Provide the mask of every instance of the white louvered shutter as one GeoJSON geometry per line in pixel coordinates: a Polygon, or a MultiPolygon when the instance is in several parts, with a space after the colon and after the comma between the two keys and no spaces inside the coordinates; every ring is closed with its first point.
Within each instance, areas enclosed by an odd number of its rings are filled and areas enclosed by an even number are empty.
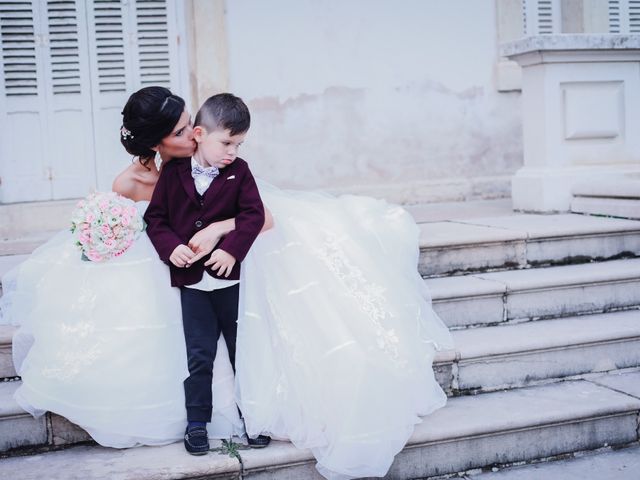
{"type": "Polygon", "coordinates": [[[608,0],[609,26],[609,33],[620,34],[636,34],[640,33],[640,0],[608,0]]]}
{"type": "Polygon", "coordinates": [[[560,0],[523,0],[524,24],[526,35],[540,35],[561,33],[561,19],[560,0]]]}
{"type": "Polygon", "coordinates": [[[121,110],[129,94],[134,91],[133,69],[131,46],[131,33],[128,27],[128,6],[119,0],[94,0],[88,8],[89,47],[92,54],[90,58],[91,84],[91,93],[93,101],[93,123],[97,177],[97,186],[99,190],[110,190],[109,180],[114,178],[117,173],[125,167],[129,158],[119,142],[119,127],[121,123],[121,110]]]}
{"type": "Polygon", "coordinates": [[[4,202],[22,200],[26,195],[33,200],[49,199],[51,195],[49,175],[45,160],[46,148],[46,105],[41,42],[44,40],[40,29],[40,13],[37,2],[27,0],[2,2],[0,6],[0,18],[1,30],[0,37],[2,52],[2,81],[0,87],[0,118],[2,122],[2,132],[0,136],[0,200],[4,202]]]}
{"type": "Polygon", "coordinates": [[[47,0],[44,18],[47,29],[46,33],[45,78],[47,87],[48,161],[51,179],[53,199],[69,198],[85,196],[95,183],[91,103],[89,79],[85,2],[81,0],[47,0]]]}
{"type": "Polygon", "coordinates": [[[634,34],[640,34],[640,0],[629,0],[629,33],[634,34]]]}
{"type": "Polygon", "coordinates": [[[128,2],[117,0],[93,0],[89,15],[89,34],[91,51],[97,53],[91,57],[92,86],[98,189],[109,189],[114,177],[130,163],[131,158],[119,143],[119,129],[122,121],[121,110],[132,92],[144,86],[155,85],[164,86],[180,94],[180,85],[178,71],[178,39],[176,14],[177,6],[175,0],[142,0],[128,2]]]}

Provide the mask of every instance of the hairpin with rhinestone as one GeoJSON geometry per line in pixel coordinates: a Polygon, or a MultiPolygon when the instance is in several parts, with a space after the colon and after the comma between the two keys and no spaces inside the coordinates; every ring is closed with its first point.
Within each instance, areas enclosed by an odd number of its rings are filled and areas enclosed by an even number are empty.
{"type": "Polygon", "coordinates": [[[126,127],[122,126],[120,130],[121,135],[124,140],[127,140],[128,137],[133,138],[135,138],[134,137],[130,130],[129,131],[126,127]]]}

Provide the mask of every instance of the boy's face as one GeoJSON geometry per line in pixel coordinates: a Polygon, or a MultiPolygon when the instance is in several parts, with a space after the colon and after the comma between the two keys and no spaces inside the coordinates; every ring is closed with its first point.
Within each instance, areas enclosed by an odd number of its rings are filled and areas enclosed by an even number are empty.
{"type": "Polygon", "coordinates": [[[193,155],[196,145],[193,134],[193,129],[189,113],[185,109],[171,133],[162,139],[161,143],[157,145],[156,149],[165,161],[175,158],[189,157],[193,155]]]}
{"type": "Polygon", "coordinates": [[[221,169],[229,165],[236,159],[240,145],[242,144],[246,136],[247,132],[231,135],[229,129],[218,129],[208,132],[201,126],[194,127],[194,136],[198,144],[197,157],[207,166],[213,166],[221,169]]]}

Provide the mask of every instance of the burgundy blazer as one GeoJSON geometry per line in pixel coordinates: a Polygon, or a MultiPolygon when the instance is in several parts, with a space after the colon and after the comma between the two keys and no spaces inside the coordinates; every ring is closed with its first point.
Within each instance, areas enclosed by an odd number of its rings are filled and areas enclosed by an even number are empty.
{"type": "Polygon", "coordinates": [[[264,208],[253,176],[244,160],[238,158],[230,165],[220,170],[220,174],[214,179],[200,201],[191,174],[191,158],[182,158],[173,160],[164,165],[144,217],[147,224],[147,233],[162,260],[170,266],[172,286],[182,286],[194,284],[201,280],[205,269],[214,277],[222,279],[209,267],[205,267],[204,262],[209,258],[208,254],[188,268],[176,268],[169,260],[171,253],[180,244],[186,245],[193,235],[213,222],[235,218],[235,230],[229,233],[215,246],[214,250],[220,248],[235,257],[236,263],[227,279],[236,280],[240,278],[240,265],[263,226],[265,221],[264,208]]]}

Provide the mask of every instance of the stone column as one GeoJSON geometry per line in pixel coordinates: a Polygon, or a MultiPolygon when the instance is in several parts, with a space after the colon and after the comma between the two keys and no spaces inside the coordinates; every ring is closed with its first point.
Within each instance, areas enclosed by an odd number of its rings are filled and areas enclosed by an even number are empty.
{"type": "Polygon", "coordinates": [[[550,212],[570,210],[572,184],[589,178],[614,179],[631,172],[640,172],[640,35],[563,35],[529,37],[503,45],[501,54],[522,66],[522,86],[524,149],[524,165],[512,179],[512,193],[514,209],[525,211],[550,212]]]}
{"type": "Polygon", "coordinates": [[[209,96],[229,90],[229,73],[228,44],[225,13],[226,0],[187,0],[185,4],[188,39],[189,64],[190,68],[189,75],[192,102],[191,109],[194,114],[202,104],[209,96]]]}

